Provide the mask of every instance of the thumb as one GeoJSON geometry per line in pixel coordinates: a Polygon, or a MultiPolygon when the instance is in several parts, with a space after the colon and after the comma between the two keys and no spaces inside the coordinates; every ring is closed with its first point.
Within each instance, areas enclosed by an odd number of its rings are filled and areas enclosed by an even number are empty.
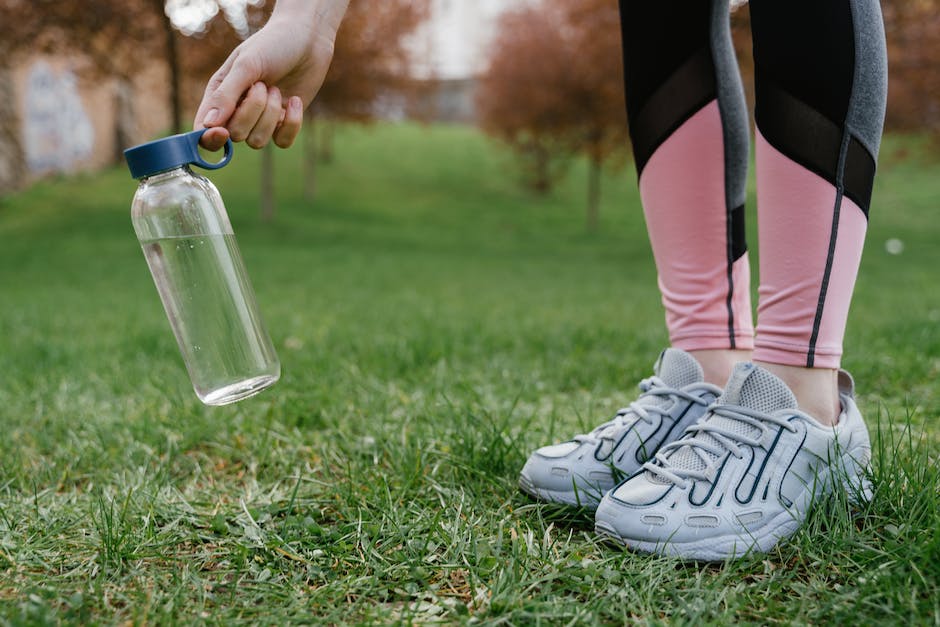
{"type": "Polygon", "coordinates": [[[210,80],[194,120],[194,129],[198,129],[225,125],[231,117],[244,93],[260,79],[260,71],[256,62],[250,56],[242,55],[237,48],[210,80]]]}

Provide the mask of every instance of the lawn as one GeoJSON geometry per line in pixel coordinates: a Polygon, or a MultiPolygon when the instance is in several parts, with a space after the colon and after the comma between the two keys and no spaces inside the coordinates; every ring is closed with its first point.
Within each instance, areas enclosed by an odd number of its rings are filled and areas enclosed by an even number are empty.
{"type": "Polygon", "coordinates": [[[233,165],[212,175],[226,202],[284,373],[278,385],[255,398],[226,408],[204,408],[192,391],[128,218],[134,183],[124,169],[43,182],[0,203],[0,624],[73,623],[356,623],[367,622],[602,623],[940,623],[940,391],[940,222],[940,177],[915,138],[886,141],[844,362],[859,383],[860,405],[875,438],[875,501],[859,512],[831,502],[820,508],[803,531],[768,555],[706,566],[622,552],[595,540],[591,515],[531,501],[516,490],[516,476],[531,449],[588,430],[630,399],[667,339],[632,169],[606,175],[599,232],[584,232],[585,169],[578,163],[556,191],[539,199],[518,187],[512,156],[468,128],[382,125],[338,130],[336,162],[319,167],[318,196],[312,204],[302,201],[299,150],[277,154],[278,216],[270,225],[258,219],[257,154],[238,148],[233,165]]]}

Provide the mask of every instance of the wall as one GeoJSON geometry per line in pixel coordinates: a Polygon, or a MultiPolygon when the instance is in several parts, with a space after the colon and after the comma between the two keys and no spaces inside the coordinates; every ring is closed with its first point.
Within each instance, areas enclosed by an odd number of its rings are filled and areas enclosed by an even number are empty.
{"type": "Polygon", "coordinates": [[[94,79],[88,63],[76,58],[32,56],[15,65],[12,71],[13,92],[16,104],[16,121],[25,174],[13,184],[21,186],[46,175],[101,169],[118,161],[122,149],[152,138],[166,131],[170,124],[166,69],[158,64],[149,64],[129,82],[112,78],[94,79]]]}

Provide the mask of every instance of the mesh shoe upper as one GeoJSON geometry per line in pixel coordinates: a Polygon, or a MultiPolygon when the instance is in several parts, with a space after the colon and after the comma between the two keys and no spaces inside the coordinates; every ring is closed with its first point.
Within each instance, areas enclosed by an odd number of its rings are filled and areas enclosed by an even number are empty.
{"type": "Polygon", "coordinates": [[[663,443],[678,437],[685,428],[700,417],[709,403],[720,394],[720,389],[705,382],[701,367],[691,355],[678,349],[666,349],[654,365],[654,375],[640,383],[641,393],[636,401],[618,411],[613,419],[598,426],[589,433],[575,436],[572,440],[540,448],[531,455],[520,475],[520,485],[524,491],[539,498],[576,505],[591,506],[621,478],[637,472],[645,461],[651,458],[663,443]]]}
{"type": "MultiPolygon", "coordinates": [[[[841,389],[842,414],[838,425],[829,428],[797,409],[797,400],[781,379],[751,364],[737,365],[722,396],[699,422],[688,429],[684,437],[663,447],[644,469],[611,491],[601,503],[597,513],[597,529],[602,533],[641,550],[665,552],[692,559],[722,559],[754,549],[765,551],[798,528],[813,500],[837,484],[851,486],[863,479],[870,455],[870,441],[849,387],[841,389]]],[[[841,382],[852,381],[844,374],[841,382]]]]}
{"type": "MultiPolygon", "coordinates": [[[[797,408],[797,400],[787,386],[775,376],[766,370],[754,367],[750,364],[742,364],[730,379],[716,405],[729,405],[746,407],[764,414],[772,414],[777,411],[797,408]]],[[[670,469],[703,472],[709,463],[714,463],[720,455],[709,449],[694,449],[689,445],[673,447],[674,451],[669,457],[667,465],[670,469]],[[696,454],[702,450],[706,455],[696,454]]],[[[709,417],[709,424],[716,429],[723,429],[744,439],[759,440],[764,432],[760,425],[718,413],[709,417]]],[[[710,431],[701,431],[695,437],[698,442],[710,444],[720,450],[723,445],[710,431]]],[[[650,480],[664,482],[661,476],[654,473],[650,480]]],[[[663,451],[663,457],[668,452],[663,451]]]]}

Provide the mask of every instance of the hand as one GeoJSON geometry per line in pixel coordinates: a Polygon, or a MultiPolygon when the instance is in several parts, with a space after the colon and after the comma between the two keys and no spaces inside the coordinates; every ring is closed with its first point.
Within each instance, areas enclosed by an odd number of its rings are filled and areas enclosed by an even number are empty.
{"type": "Polygon", "coordinates": [[[349,0],[280,0],[269,22],[260,30],[237,47],[209,81],[194,120],[194,129],[208,128],[200,143],[209,150],[218,150],[230,136],[233,141],[244,141],[253,148],[263,148],[272,138],[277,146],[287,148],[293,143],[302,125],[303,108],[309,105],[321,87],[332,58],[335,35],[349,0]]]}

